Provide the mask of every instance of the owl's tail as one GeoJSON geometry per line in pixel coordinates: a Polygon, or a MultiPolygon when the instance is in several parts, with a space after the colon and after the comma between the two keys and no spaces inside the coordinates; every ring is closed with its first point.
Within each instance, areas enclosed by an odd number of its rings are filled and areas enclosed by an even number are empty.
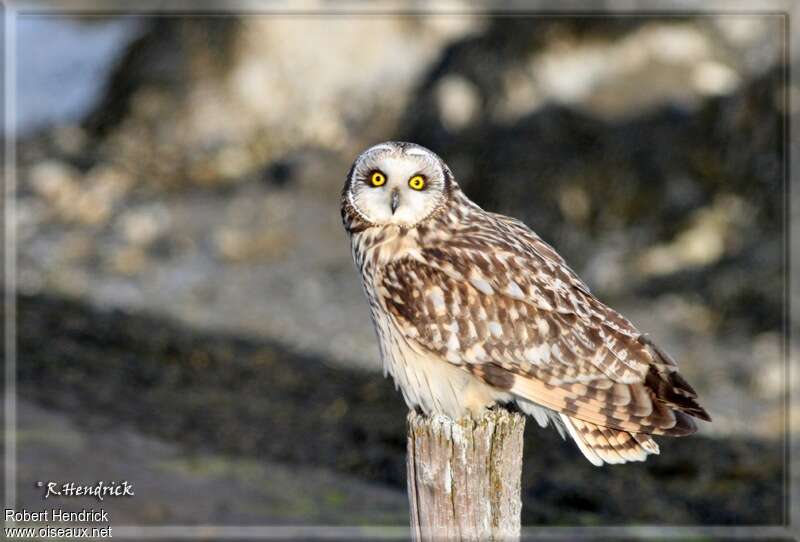
{"type": "Polygon", "coordinates": [[[643,461],[651,454],[658,455],[658,444],[648,435],[644,433],[633,433],[601,426],[571,417],[523,399],[517,399],[516,403],[523,412],[533,417],[540,426],[545,427],[552,425],[564,439],[568,435],[573,439],[584,456],[594,465],[599,467],[606,463],[612,464],[625,463],[632,461],[643,461]]]}
{"type": "Polygon", "coordinates": [[[656,442],[647,434],[629,432],[600,426],[574,418],[519,398],[515,401],[523,412],[533,417],[541,427],[554,426],[563,438],[568,434],[574,440],[585,457],[594,465],[601,466],[605,463],[612,464],[618,464],[635,461],[644,461],[649,454],[659,454],[659,448],[656,442]]]}
{"type": "Polygon", "coordinates": [[[617,464],[635,461],[644,461],[649,454],[659,454],[659,448],[657,444],[649,435],[641,433],[633,433],[600,426],[561,414],[561,419],[570,436],[574,439],[584,456],[594,465],[600,466],[604,463],[617,464]]]}

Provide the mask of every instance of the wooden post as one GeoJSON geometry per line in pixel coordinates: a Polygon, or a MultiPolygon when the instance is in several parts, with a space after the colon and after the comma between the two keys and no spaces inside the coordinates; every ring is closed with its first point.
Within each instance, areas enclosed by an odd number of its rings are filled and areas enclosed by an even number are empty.
{"type": "Polygon", "coordinates": [[[455,421],[443,416],[426,417],[411,410],[408,416],[407,466],[412,538],[418,541],[447,540],[518,540],[520,535],[521,513],[520,489],[525,416],[500,408],[488,411],[477,421],[465,417],[455,421]]]}

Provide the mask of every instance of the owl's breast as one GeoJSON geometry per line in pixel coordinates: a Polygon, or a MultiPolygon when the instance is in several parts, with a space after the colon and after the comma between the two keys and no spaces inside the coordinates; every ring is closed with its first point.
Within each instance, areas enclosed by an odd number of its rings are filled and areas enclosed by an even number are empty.
{"type": "Polygon", "coordinates": [[[412,230],[400,231],[395,228],[387,227],[373,232],[365,231],[353,236],[352,240],[353,258],[360,272],[372,319],[378,339],[381,358],[385,374],[390,374],[410,408],[418,407],[429,414],[444,414],[456,419],[465,415],[476,415],[495,402],[508,400],[507,394],[492,389],[461,368],[445,360],[409,339],[409,330],[401,329],[402,323],[393,318],[386,302],[390,294],[383,285],[383,272],[387,265],[404,258],[421,258],[420,235],[412,230]]]}
{"type": "Polygon", "coordinates": [[[380,351],[385,370],[388,366],[390,351],[390,333],[394,324],[389,315],[382,298],[380,282],[382,269],[389,263],[414,251],[419,252],[416,233],[411,235],[395,227],[388,226],[382,228],[374,227],[355,233],[351,237],[351,246],[353,259],[361,277],[363,289],[368,302],[371,318],[378,336],[380,351]]]}

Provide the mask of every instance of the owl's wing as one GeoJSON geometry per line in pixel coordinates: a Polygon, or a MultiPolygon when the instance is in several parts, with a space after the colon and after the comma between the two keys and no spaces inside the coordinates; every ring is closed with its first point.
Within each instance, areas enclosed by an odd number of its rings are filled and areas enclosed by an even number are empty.
{"type": "MultiPolygon", "coordinates": [[[[707,412],[696,402],[696,393],[677,372],[676,364],[643,336],[626,319],[594,298],[554,251],[522,237],[513,222],[505,245],[483,237],[491,233],[476,229],[448,240],[446,245],[425,247],[419,255],[395,261],[382,269],[379,290],[384,304],[412,346],[434,353],[468,371],[493,386],[589,424],[639,433],[682,435],[697,430],[689,415],[708,420],[707,412]]],[[[536,236],[527,229],[526,236],[536,236]]]]}

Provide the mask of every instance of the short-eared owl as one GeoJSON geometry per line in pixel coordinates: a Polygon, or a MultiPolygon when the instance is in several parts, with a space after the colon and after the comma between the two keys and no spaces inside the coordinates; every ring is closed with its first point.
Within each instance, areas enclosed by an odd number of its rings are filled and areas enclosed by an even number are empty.
{"type": "Polygon", "coordinates": [[[446,164],[430,150],[411,143],[387,142],[368,148],[354,162],[343,189],[341,209],[378,337],[383,364],[403,393],[409,407],[454,418],[477,414],[496,403],[515,403],[544,427],[551,420],[563,436],[565,430],[594,465],[642,460],[659,450],[651,435],[683,436],[697,431],[692,417],[710,420],[691,387],[678,372],[674,361],[622,316],[598,300],[555,251],[519,220],[484,211],[464,195],[446,164]]]}

